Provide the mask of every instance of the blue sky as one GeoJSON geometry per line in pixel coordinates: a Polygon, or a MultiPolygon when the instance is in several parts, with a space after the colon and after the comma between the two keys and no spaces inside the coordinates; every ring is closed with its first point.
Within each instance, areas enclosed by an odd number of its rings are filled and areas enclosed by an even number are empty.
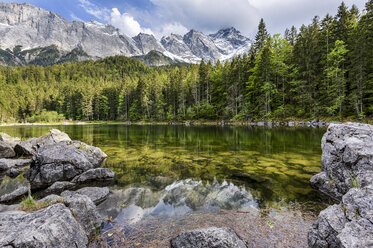
{"type": "MultiPolygon", "coordinates": [[[[140,32],[151,33],[159,37],[173,33],[183,34],[193,28],[208,33],[215,32],[221,28],[234,26],[244,34],[252,38],[255,34],[259,20],[263,16],[270,33],[282,33],[288,27],[292,25],[298,27],[302,24],[308,24],[315,15],[323,16],[327,13],[335,14],[337,9],[341,2],[340,0],[14,0],[10,2],[28,2],[39,7],[50,10],[59,14],[69,20],[80,20],[87,21],[94,20],[104,23],[109,23],[120,29],[129,36],[133,36],[140,32]]],[[[364,8],[366,0],[344,0],[349,7],[354,3],[360,9],[364,8]]]]}

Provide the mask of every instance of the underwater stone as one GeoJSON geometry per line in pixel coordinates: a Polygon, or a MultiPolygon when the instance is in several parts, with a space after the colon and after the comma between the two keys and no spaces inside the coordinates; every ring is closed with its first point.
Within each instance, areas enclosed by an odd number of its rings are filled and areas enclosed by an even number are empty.
{"type": "Polygon", "coordinates": [[[232,229],[228,228],[220,228],[213,227],[209,228],[203,229],[198,229],[190,231],[185,232],[170,240],[171,248],[184,248],[188,247],[192,248],[246,248],[248,247],[245,241],[242,240],[232,229]]]}

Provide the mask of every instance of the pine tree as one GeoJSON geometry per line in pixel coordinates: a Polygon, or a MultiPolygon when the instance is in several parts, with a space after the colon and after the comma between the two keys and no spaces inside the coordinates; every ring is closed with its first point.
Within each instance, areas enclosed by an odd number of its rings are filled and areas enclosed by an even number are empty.
{"type": "Polygon", "coordinates": [[[258,31],[255,37],[255,41],[253,45],[255,54],[258,54],[266,42],[269,37],[268,31],[267,31],[265,22],[264,21],[262,17],[258,26],[258,31]]]}

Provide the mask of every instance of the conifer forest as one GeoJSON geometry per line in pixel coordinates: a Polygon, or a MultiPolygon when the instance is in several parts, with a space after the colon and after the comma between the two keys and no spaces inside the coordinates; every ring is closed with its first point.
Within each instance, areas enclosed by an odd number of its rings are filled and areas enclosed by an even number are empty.
{"type": "Polygon", "coordinates": [[[136,59],[117,56],[93,61],[69,62],[47,66],[0,67],[0,121],[25,122],[43,114],[53,113],[62,119],[95,121],[100,120],[137,121],[231,120],[305,118],[344,117],[360,118],[373,117],[373,0],[366,2],[366,9],[362,11],[353,6],[340,5],[335,16],[314,17],[310,24],[286,29],[283,34],[269,34],[264,19],[261,20],[249,53],[224,63],[219,62],[215,64],[202,60],[200,64],[180,64],[157,67],[146,66],[136,59]]]}

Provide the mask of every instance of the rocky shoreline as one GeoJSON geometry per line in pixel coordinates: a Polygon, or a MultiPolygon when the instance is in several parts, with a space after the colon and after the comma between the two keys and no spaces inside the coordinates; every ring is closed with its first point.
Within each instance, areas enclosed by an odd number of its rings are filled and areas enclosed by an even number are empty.
{"type": "Polygon", "coordinates": [[[121,122],[80,122],[71,122],[49,123],[20,123],[0,124],[0,126],[32,126],[55,125],[98,125],[102,124],[125,125],[161,125],[184,126],[238,126],[261,127],[303,127],[320,128],[324,128],[335,122],[331,122],[319,120],[313,120],[309,121],[303,120],[279,121],[281,120],[259,121],[254,120],[242,121],[228,121],[224,120],[214,121],[197,121],[164,122],[151,122],[145,121],[133,122],[129,121],[121,122]]]}
{"type": "Polygon", "coordinates": [[[313,225],[308,234],[308,245],[313,248],[336,247],[350,248],[351,247],[373,247],[373,134],[373,125],[354,123],[347,123],[345,124],[334,124],[330,125],[322,140],[322,172],[312,177],[310,181],[311,186],[340,203],[331,206],[321,212],[317,220],[313,225]]]}
{"type": "Polygon", "coordinates": [[[38,138],[34,138],[24,141],[4,135],[0,136],[0,177],[9,176],[15,177],[27,169],[23,175],[28,181],[27,186],[22,186],[11,192],[0,197],[0,204],[8,204],[5,211],[0,213],[0,247],[87,247],[90,241],[98,234],[103,225],[104,221],[97,211],[96,206],[107,198],[111,191],[106,187],[84,187],[90,184],[96,185],[114,180],[114,172],[106,168],[99,168],[107,156],[102,150],[79,141],[72,141],[68,135],[53,128],[47,135],[38,138]],[[34,201],[30,193],[44,198],[34,202],[40,209],[20,211],[21,207],[25,200],[34,201]],[[24,200],[20,204],[13,203],[19,203],[22,196],[24,200]]]}

